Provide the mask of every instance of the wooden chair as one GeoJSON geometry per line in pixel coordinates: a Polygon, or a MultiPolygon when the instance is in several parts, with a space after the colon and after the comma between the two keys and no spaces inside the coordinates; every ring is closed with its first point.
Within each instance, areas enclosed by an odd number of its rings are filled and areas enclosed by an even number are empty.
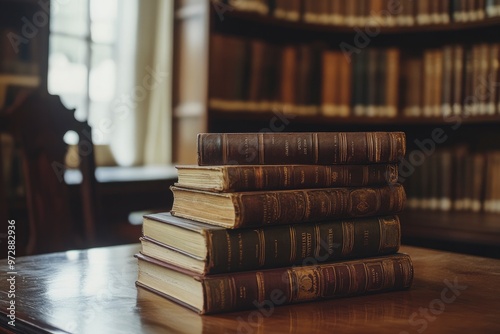
{"type": "Polygon", "coordinates": [[[19,97],[7,111],[9,122],[8,129],[20,149],[23,160],[23,172],[25,180],[27,203],[29,214],[29,233],[26,254],[44,253],[92,246],[95,242],[98,223],[98,211],[97,207],[94,150],[91,138],[91,129],[87,123],[77,121],[74,117],[74,110],[69,110],[62,105],[59,97],[50,95],[42,90],[37,90],[19,97]],[[79,136],[79,145],[80,169],[82,174],[81,193],[81,211],[70,204],[68,185],[64,182],[65,160],[67,148],[63,138],[68,130],[74,130],[79,136]]]}

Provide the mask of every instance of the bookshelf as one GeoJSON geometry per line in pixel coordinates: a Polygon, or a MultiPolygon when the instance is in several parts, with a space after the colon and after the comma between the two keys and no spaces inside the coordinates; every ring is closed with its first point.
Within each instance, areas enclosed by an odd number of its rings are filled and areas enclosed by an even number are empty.
{"type": "MultiPolygon", "coordinates": [[[[174,161],[181,163],[196,163],[196,144],[194,140],[198,132],[228,132],[269,131],[273,123],[278,131],[338,131],[399,130],[407,132],[408,152],[420,149],[414,141],[431,138],[433,130],[441,129],[447,138],[445,142],[437,145],[438,151],[451,149],[466,144],[472,153],[477,152],[481,154],[500,150],[500,113],[498,92],[489,100],[495,103],[494,112],[474,111],[477,105],[464,103],[466,96],[473,94],[478,87],[466,83],[495,71],[496,80],[489,79],[488,87],[498,80],[498,58],[483,66],[485,59],[479,56],[484,45],[490,50],[500,46],[500,40],[495,32],[500,28],[500,17],[496,15],[475,16],[473,20],[456,19],[453,10],[449,12],[449,23],[434,23],[399,26],[380,25],[377,33],[361,51],[369,54],[372,49],[398,49],[400,65],[396,84],[398,91],[397,113],[391,116],[370,117],[365,114],[357,115],[353,112],[355,103],[350,103],[350,113],[343,117],[322,113],[321,96],[316,98],[314,111],[302,114],[290,109],[283,103],[272,103],[261,109],[254,104],[236,103],[221,106],[213,103],[214,93],[233,90],[235,85],[223,82],[239,69],[230,55],[238,45],[229,39],[247,40],[246,52],[236,51],[248,57],[243,67],[248,82],[243,90],[251,86],[252,79],[250,75],[256,40],[283,49],[289,46],[320,45],[320,52],[339,49],[340,43],[345,42],[352,44],[360,30],[369,29],[366,25],[354,26],[304,22],[303,15],[294,21],[275,17],[271,1],[270,11],[264,14],[237,9],[237,4],[189,0],[176,1],[174,37],[174,95],[173,104],[174,144],[174,161]],[[444,69],[448,45],[457,46],[465,55],[454,57],[463,61],[448,72],[451,95],[445,98],[441,91],[444,86],[442,76],[436,82],[422,81],[419,87],[426,87],[430,83],[434,85],[429,94],[440,89],[433,102],[438,112],[424,115],[424,92],[413,98],[422,109],[416,116],[405,113],[409,96],[408,82],[413,82],[412,72],[406,73],[407,59],[418,59],[420,72],[425,73],[425,57],[427,49],[440,56],[438,72],[444,69]],[[447,113],[440,105],[444,100],[451,109],[458,101],[461,111],[447,113]],[[221,57],[220,62],[229,74],[219,71],[214,63],[221,57]],[[229,42],[220,44],[213,36],[228,38],[229,42]],[[455,80],[459,73],[468,79],[455,80]],[[455,81],[460,83],[452,88],[455,81]]],[[[498,251],[492,251],[500,242],[500,213],[453,209],[453,203],[451,211],[416,207],[406,211],[402,219],[406,242],[437,247],[441,245],[446,249],[499,257],[498,251]]],[[[495,178],[490,180],[494,188],[500,188],[498,177],[500,167],[493,166],[495,178]]],[[[455,188],[456,169],[453,165],[448,172],[453,175],[450,187],[455,188]]],[[[481,188],[479,196],[484,200],[487,190],[481,188]]],[[[282,66],[278,60],[273,66],[282,66]]],[[[408,188],[410,197],[415,195],[408,188]]],[[[410,189],[410,177],[406,180],[410,189]]],[[[489,183],[483,175],[483,182],[489,183]]]]}
{"type": "Polygon", "coordinates": [[[47,85],[49,21],[48,2],[40,2],[33,0],[0,0],[0,144],[2,148],[3,177],[6,185],[2,191],[7,191],[4,195],[8,199],[10,213],[20,213],[24,207],[19,203],[24,203],[24,188],[22,179],[20,155],[18,150],[14,148],[14,140],[9,133],[9,115],[15,102],[19,97],[24,96],[37,89],[46,90],[47,85]]]}

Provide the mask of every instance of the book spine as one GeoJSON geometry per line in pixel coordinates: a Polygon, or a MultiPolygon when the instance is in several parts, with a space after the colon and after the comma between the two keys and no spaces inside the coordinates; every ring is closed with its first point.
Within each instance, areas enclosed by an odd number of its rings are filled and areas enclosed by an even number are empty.
{"type": "Polygon", "coordinates": [[[405,155],[405,134],[401,132],[384,132],[346,133],[340,132],[332,133],[317,133],[204,133],[198,135],[198,165],[222,165],[235,164],[239,165],[262,164],[352,164],[396,162],[405,155]]]}
{"type": "Polygon", "coordinates": [[[225,169],[222,191],[241,191],[264,190],[293,189],[321,188],[342,187],[352,186],[353,187],[379,185],[395,183],[398,178],[397,164],[378,164],[376,165],[299,165],[289,166],[285,165],[277,166],[230,166],[225,169]]]}
{"type": "Polygon", "coordinates": [[[244,272],[227,275],[198,278],[203,284],[205,299],[205,307],[202,313],[215,313],[257,308],[261,305],[282,305],[294,303],[364,294],[410,288],[413,278],[413,269],[410,257],[404,253],[391,256],[378,258],[326,264],[304,267],[296,267],[253,272],[244,272]]]}
{"type": "Polygon", "coordinates": [[[269,225],[290,224],[302,222],[312,222],[351,217],[361,217],[392,214],[402,211],[406,199],[404,188],[399,184],[378,188],[343,188],[311,189],[288,191],[280,191],[255,193],[247,192],[237,193],[232,197],[235,208],[235,224],[234,228],[269,225]]]}
{"type": "Polygon", "coordinates": [[[388,216],[344,221],[338,221],[310,224],[299,224],[283,226],[275,226],[257,229],[229,230],[216,230],[208,231],[208,273],[210,274],[290,266],[295,264],[300,265],[309,264],[313,261],[319,263],[351,258],[358,258],[395,253],[399,249],[401,232],[399,218],[395,216],[388,216]]]}

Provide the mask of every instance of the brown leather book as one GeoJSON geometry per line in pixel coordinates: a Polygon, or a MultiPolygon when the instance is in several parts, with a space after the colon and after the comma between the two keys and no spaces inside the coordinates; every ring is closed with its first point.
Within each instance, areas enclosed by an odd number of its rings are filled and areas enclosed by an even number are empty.
{"type": "Polygon", "coordinates": [[[489,68],[489,44],[483,43],[478,46],[478,53],[479,57],[478,61],[479,63],[478,76],[475,83],[475,91],[476,97],[478,101],[478,108],[477,112],[481,115],[486,115],[488,112],[487,107],[488,109],[488,76],[490,75],[489,68]]]}
{"type": "Polygon", "coordinates": [[[297,79],[297,68],[298,64],[297,53],[297,48],[293,46],[285,46],[282,50],[282,56],[280,82],[280,101],[283,105],[283,108],[289,110],[294,109],[297,103],[297,98],[295,92],[295,86],[297,79]]]}
{"type": "Polygon", "coordinates": [[[405,155],[406,141],[404,132],[325,132],[279,133],[204,133],[198,134],[198,162],[200,166],[206,165],[255,164],[354,164],[396,162],[405,155]]]}
{"type": "Polygon", "coordinates": [[[209,77],[209,98],[211,107],[218,108],[221,103],[226,100],[227,97],[225,95],[224,88],[220,80],[223,75],[224,70],[223,53],[225,41],[225,37],[221,35],[213,34],[210,36],[210,40],[209,77]]]}
{"type": "Polygon", "coordinates": [[[434,67],[433,76],[433,89],[432,94],[433,94],[431,107],[432,111],[432,115],[436,117],[442,117],[441,110],[442,99],[443,79],[443,53],[442,49],[438,49],[433,51],[433,63],[434,67]]]}
{"type": "Polygon", "coordinates": [[[301,19],[302,15],[302,0],[286,0],[287,6],[287,11],[285,19],[292,21],[298,21],[301,19]]]}
{"type": "Polygon", "coordinates": [[[352,1],[344,1],[344,23],[348,26],[353,26],[356,24],[357,20],[356,14],[357,12],[357,6],[358,2],[354,0],[350,0],[352,1]]]}
{"type": "Polygon", "coordinates": [[[246,108],[246,104],[248,87],[245,86],[248,81],[247,76],[249,47],[246,39],[234,37],[212,35],[212,56],[209,62],[215,62],[211,64],[212,72],[219,73],[219,75],[210,75],[216,79],[212,80],[211,85],[216,86],[212,92],[217,96],[211,96],[210,103],[211,107],[229,110],[241,110],[246,108]],[[222,52],[214,49],[222,44],[222,52]]]}
{"type": "Polygon", "coordinates": [[[340,69],[339,72],[339,78],[337,78],[337,84],[339,87],[339,116],[344,117],[349,117],[351,114],[352,87],[352,63],[351,59],[346,58],[346,55],[340,53],[339,62],[340,69]]]}
{"type": "Polygon", "coordinates": [[[430,0],[428,5],[429,13],[429,24],[438,24],[442,23],[441,21],[440,4],[443,0],[436,1],[434,0],[430,0]]]}
{"type": "Polygon", "coordinates": [[[297,105],[294,112],[295,114],[304,115],[313,115],[317,114],[321,96],[320,88],[321,82],[321,46],[317,44],[300,45],[298,51],[298,56],[296,84],[296,93],[297,105]]]}
{"type": "Polygon", "coordinates": [[[366,83],[367,91],[367,98],[365,108],[366,112],[366,116],[371,117],[377,116],[377,101],[380,96],[379,91],[379,84],[377,81],[377,72],[379,72],[380,66],[379,55],[383,52],[383,50],[372,48],[362,51],[367,53],[367,79],[366,83]]]}
{"type": "Polygon", "coordinates": [[[404,115],[410,117],[418,117],[422,115],[424,81],[423,60],[421,55],[407,57],[404,61],[404,69],[403,67],[404,74],[403,78],[404,82],[403,85],[405,92],[404,115]]]}
{"type": "Polygon", "coordinates": [[[249,165],[207,166],[186,165],[176,166],[178,173],[178,182],[174,185],[185,188],[223,192],[269,190],[304,189],[312,188],[353,187],[391,184],[396,182],[398,178],[398,169],[397,164],[372,164],[370,165],[249,165]]]}
{"type": "Polygon", "coordinates": [[[374,217],[348,220],[286,225],[249,229],[227,229],[173,216],[168,213],[145,215],[143,225],[143,233],[141,253],[145,255],[203,275],[299,265],[313,257],[319,263],[356,258],[378,256],[398,252],[401,233],[399,218],[395,216],[374,217]]]}
{"type": "Polygon", "coordinates": [[[453,103],[452,98],[453,76],[453,46],[448,45],[443,47],[442,51],[443,53],[443,66],[442,80],[441,87],[442,85],[441,107],[441,115],[445,117],[449,117],[452,113],[452,105],[453,103]]]}
{"type": "Polygon", "coordinates": [[[386,74],[385,72],[386,82],[385,107],[386,111],[384,116],[391,117],[396,117],[398,112],[399,98],[399,94],[400,62],[400,50],[397,48],[388,48],[386,51],[386,74]]]}
{"type": "Polygon", "coordinates": [[[464,75],[464,47],[461,45],[457,45],[454,47],[453,74],[453,104],[452,111],[454,115],[461,115],[463,111],[463,97],[464,75]]]}
{"type": "Polygon", "coordinates": [[[475,153],[472,158],[472,192],[470,209],[474,212],[478,212],[481,211],[484,194],[483,193],[485,186],[486,179],[485,178],[486,169],[485,160],[485,155],[481,153],[475,153]]]}
{"type": "Polygon", "coordinates": [[[499,45],[497,43],[489,45],[488,73],[486,78],[487,84],[487,94],[488,98],[487,107],[487,114],[491,115],[495,114],[496,108],[497,108],[496,104],[498,93],[497,88],[498,90],[497,83],[499,77],[498,73],[500,69],[499,62],[500,54],[499,49],[499,45]]]}
{"type": "Polygon", "coordinates": [[[262,86],[264,86],[264,81],[267,80],[266,73],[264,70],[264,64],[266,56],[266,50],[267,46],[266,43],[260,40],[251,40],[250,43],[251,54],[250,61],[250,69],[248,97],[248,105],[247,109],[251,111],[258,111],[263,109],[262,103],[264,98],[262,94],[262,86]]]}
{"type": "Polygon", "coordinates": [[[430,8],[430,4],[432,0],[418,0],[417,3],[417,14],[416,21],[418,25],[424,25],[429,24],[431,23],[430,8]]]}
{"type": "Polygon", "coordinates": [[[413,267],[409,255],[397,253],[392,255],[341,262],[233,273],[203,276],[137,253],[139,271],[137,285],[143,287],[181,304],[201,314],[207,314],[259,308],[302,302],[406,289],[411,286],[413,279],[413,267]]]}
{"type": "Polygon", "coordinates": [[[317,23],[317,14],[316,9],[317,5],[320,0],[303,0],[303,18],[304,22],[311,23],[317,23]]]}
{"type": "Polygon", "coordinates": [[[399,183],[382,187],[348,188],[329,188],[289,190],[239,192],[224,193],[203,191],[172,186],[171,189],[174,195],[174,201],[171,213],[175,216],[194,220],[227,228],[234,228],[313,222],[352,217],[364,217],[378,215],[385,215],[399,213],[404,207],[406,196],[403,188],[399,183]]]}
{"type": "Polygon", "coordinates": [[[429,49],[424,51],[424,68],[423,91],[423,116],[427,117],[431,117],[433,114],[433,97],[435,87],[434,86],[435,82],[434,77],[434,49],[429,49]]]}
{"type": "Polygon", "coordinates": [[[464,74],[463,106],[463,114],[469,116],[473,115],[474,111],[474,57],[476,48],[473,46],[464,50],[465,55],[464,60],[464,74]]]}
{"type": "Polygon", "coordinates": [[[334,25],[341,25],[345,24],[345,1],[341,0],[330,0],[331,2],[331,13],[329,23],[333,24],[334,25]]]}
{"type": "Polygon", "coordinates": [[[344,57],[339,51],[333,51],[329,50],[322,53],[322,98],[321,113],[326,116],[339,116],[340,92],[340,87],[346,84],[340,80],[340,57],[344,57]]]}
{"type": "Polygon", "coordinates": [[[477,14],[477,8],[476,4],[477,0],[466,0],[466,4],[465,6],[466,10],[464,15],[465,19],[465,21],[475,21],[478,19],[477,14]]]}
{"type": "Polygon", "coordinates": [[[451,210],[452,206],[452,168],[453,164],[452,159],[452,151],[448,149],[443,149],[439,155],[439,167],[438,178],[440,182],[439,189],[439,209],[442,211],[447,211],[451,210]]]}

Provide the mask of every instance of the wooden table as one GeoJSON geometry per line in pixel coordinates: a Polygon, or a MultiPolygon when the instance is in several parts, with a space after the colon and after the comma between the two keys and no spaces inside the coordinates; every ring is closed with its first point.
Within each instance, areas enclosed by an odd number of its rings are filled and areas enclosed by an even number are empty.
{"type": "MultiPolygon", "coordinates": [[[[15,295],[16,317],[15,328],[8,325],[9,319],[2,313],[0,317],[0,325],[7,329],[26,332],[131,333],[168,333],[172,332],[189,333],[277,333],[366,333],[500,333],[500,260],[490,259],[411,247],[402,247],[402,251],[410,254],[414,262],[415,276],[413,287],[409,290],[375,295],[278,307],[265,315],[256,310],[211,316],[200,316],[180,306],[144,290],[136,288],[134,284],[137,275],[136,260],[133,256],[139,249],[139,245],[129,245],[18,258],[16,262],[15,295]],[[455,291],[449,289],[449,285],[456,285],[455,291]]],[[[2,261],[1,288],[1,312],[6,313],[9,302],[6,262],[2,261]]]]}

